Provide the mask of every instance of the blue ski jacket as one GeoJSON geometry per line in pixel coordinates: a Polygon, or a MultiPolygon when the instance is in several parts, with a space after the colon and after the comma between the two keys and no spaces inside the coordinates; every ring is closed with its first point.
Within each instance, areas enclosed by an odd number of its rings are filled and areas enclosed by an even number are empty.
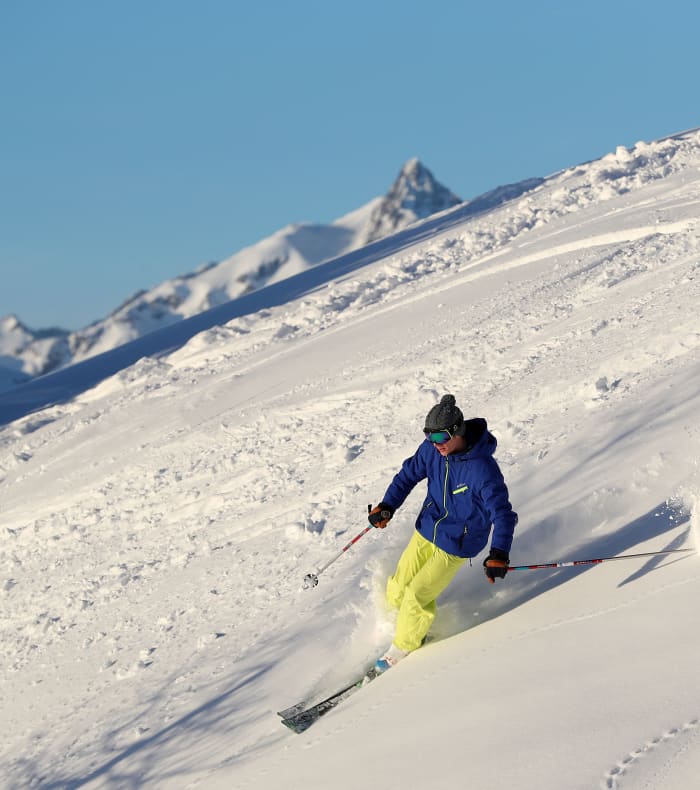
{"type": "Polygon", "coordinates": [[[469,421],[471,429],[484,429],[473,446],[463,452],[443,457],[427,439],[418,448],[413,456],[405,460],[385,493],[383,501],[395,509],[399,508],[416,485],[427,477],[428,492],[416,522],[416,528],[423,537],[450,554],[467,558],[475,557],[486,545],[493,525],[492,546],[509,554],[518,517],[512,508],[506,484],[494,456],[497,440],[487,429],[486,421],[481,418],[469,421]]]}

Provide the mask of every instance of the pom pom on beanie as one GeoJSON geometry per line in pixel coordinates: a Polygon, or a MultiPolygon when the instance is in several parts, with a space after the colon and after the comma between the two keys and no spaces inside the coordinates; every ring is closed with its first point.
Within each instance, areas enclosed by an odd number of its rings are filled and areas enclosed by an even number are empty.
{"type": "Polygon", "coordinates": [[[439,403],[431,408],[426,417],[425,422],[424,431],[428,432],[448,430],[454,433],[460,428],[464,421],[463,415],[461,411],[456,405],[456,401],[454,396],[450,394],[446,394],[442,398],[439,403]]]}

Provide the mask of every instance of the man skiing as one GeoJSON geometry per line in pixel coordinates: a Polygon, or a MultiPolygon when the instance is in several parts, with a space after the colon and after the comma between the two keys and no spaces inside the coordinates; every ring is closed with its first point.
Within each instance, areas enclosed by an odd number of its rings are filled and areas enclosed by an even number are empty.
{"type": "Polygon", "coordinates": [[[427,478],[427,495],[416,521],[416,530],[401,557],[393,575],[388,579],[386,593],[388,604],[399,611],[395,633],[391,646],[375,663],[375,673],[386,671],[410,652],[420,647],[434,620],[437,599],[450,583],[461,566],[485,547],[493,526],[490,552],[484,563],[484,571],[489,582],[506,577],[514,529],[519,518],[512,508],[504,478],[493,456],[497,443],[483,418],[465,420],[452,394],[447,394],[427,414],[424,427],[425,438],[413,456],[405,460],[380,502],[369,514],[369,523],[376,527],[384,528],[415,486],[427,478]]]}

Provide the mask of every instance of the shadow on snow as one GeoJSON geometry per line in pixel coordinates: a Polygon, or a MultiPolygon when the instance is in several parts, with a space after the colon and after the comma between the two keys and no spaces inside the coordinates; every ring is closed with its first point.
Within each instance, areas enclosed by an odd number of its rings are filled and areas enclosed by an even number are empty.
{"type": "MultiPolygon", "coordinates": [[[[151,735],[139,739],[136,743],[121,748],[111,744],[128,732],[133,732],[136,724],[143,714],[142,708],[133,720],[113,731],[105,733],[101,744],[96,744],[96,753],[100,755],[93,763],[101,761],[99,765],[83,775],[52,777],[50,768],[30,764],[26,761],[17,761],[13,767],[17,786],[38,786],[45,790],[76,790],[94,782],[103,786],[135,789],[191,773],[193,760],[192,748],[197,738],[206,739],[206,735],[216,728],[222,733],[229,734],[233,746],[236,731],[250,723],[252,705],[249,700],[235,706],[235,699],[270,671],[271,665],[253,669],[223,693],[215,696],[151,735]],[[159,759],[164,751],[171,758],[179,753],[183,755],[182,761],[168,759],[165,766],[159,759]],[[114,756],[104,759],[112,751],[114,756]]],[[[198,771],[222,766],[222,759],[219,755],[209,755],[215,762],[209,766],[204,759],[196,765],[198,771]]],[[[160,692],[150,702],[151,707],[161,704],[167,692],[160,692]]],[[[259,717],[268,716],[268,711],[259,711],[259,717]]],[[[228,756],[229,763],[237,758],[228,756]]],[[[250,753],[252,746],[244,753],[250,753]]]]}

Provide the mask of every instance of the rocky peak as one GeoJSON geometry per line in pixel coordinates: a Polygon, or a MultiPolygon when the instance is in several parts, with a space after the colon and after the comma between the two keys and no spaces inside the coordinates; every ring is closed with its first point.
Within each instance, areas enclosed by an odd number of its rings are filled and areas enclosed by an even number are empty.
{"type": "Polygon", "coordinates": [[[15,314],[9,314],[4,316],[0,317],[0,330],[7,332],[18,330],[28,331],[17,317],[15,314]]]}
{"type": "Polygon", "coordinates": [[[33,335],[29,329],[23,325],[16,316],[12,314],[0,317],[0,353],[13,354],[24,347],[33,340],[33,335]]]}
{"type": "Polygon", "coordinates": [[[417,158],[412,158],[405,164],[388,192],[373,211],[369,221],[365,239],[366,244],[388,235],[414,222],[463,202],[463,200],[437,181],[429,169],[424,166],[417,158]]]}

